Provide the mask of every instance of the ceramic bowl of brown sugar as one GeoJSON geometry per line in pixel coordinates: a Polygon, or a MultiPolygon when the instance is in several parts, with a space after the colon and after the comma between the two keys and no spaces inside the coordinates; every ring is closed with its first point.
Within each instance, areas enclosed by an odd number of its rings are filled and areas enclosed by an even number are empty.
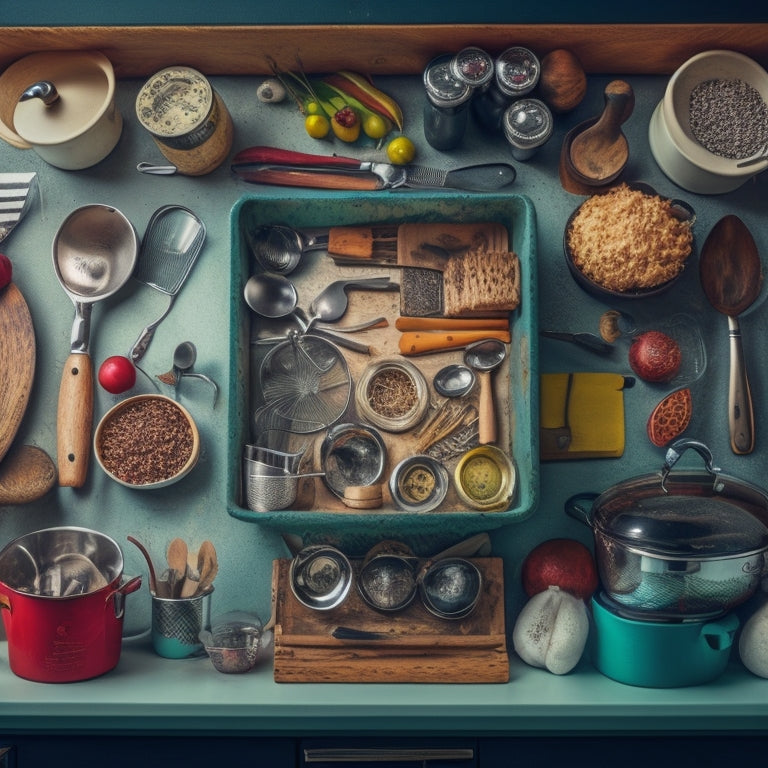
{"type": "Polygon", "coordinates": [[[181,405],[168,396],[147,394],[129,397],[112,407],[100,420],[94,436],[94,451],[99,465],[110,478],[125,486],[138,489],[153,489],[167,486],[178,481],[189,473],[198,461],[200,450],[199,431],[190,413],[181,405]]]}
{"type": "Polygon", "coordinates": [[[698,194],[719,194],[735,190],[753,176],[768,168],[768,72],[754,60],[736,51],[712,50],[696,54],[681,65],[670,78],[663,98],[656,107],[649,124],[649,139],[651,151],[661,170],[678,186],[698,194]]]}

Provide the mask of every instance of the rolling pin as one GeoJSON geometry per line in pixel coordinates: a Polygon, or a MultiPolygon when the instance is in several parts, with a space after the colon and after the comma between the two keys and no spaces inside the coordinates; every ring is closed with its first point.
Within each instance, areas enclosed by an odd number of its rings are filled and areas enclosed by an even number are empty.
{"type": "Polygon", "coordinates": [[[401,354],[408,356],[461,348],[471,343],[490,338],[497,339],[505,343],[509,343],[511,339],[509,331],[480,329],[449,332],[434,331],[420,332],[403,332],[400,337],[399,344],[399,350],[401,354]]]}

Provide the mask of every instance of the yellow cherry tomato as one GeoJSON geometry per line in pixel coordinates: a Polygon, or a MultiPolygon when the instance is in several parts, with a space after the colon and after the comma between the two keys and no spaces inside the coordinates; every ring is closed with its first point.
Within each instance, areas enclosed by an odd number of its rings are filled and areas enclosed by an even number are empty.
{"type": "Polygon", "coordinates": [[[324,115],[316,114],[310,114],[305,119],[305,129],[309,136],[316,139],[321,139],[326,137],[330,130],[330,121],[324,115]]]}
{"type": "Polygon", "coordinates": [[[318,115],[316,114],[324,115],[324,111],[319,103],[315,101],[310,101],[305,104],[305,110],[308,115],[318,115]]]}
{"type": "Polygon", "coordinates": [[[363,123],[363,131],[369,138],[376,139],[380,139],[387,135],[390,129],[390,127],[385,119],[379,115],[375,114],[370,114],[365,119],[363,123]]]}
{"type": "Polygon", "coordinates": [[[411,163],[415,157],[416,150],[415,146],[411,140],[404,136],[398,136],[388,143],[386,150],[389,161],[394,164],[401,165],[411,163]]]}

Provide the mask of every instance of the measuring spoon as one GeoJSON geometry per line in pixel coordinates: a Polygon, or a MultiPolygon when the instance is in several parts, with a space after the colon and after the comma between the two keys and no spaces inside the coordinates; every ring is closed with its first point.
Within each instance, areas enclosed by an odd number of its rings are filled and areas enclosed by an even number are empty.
{"type": "Polygon", "coordinates": [[[466,365],[454,364],[450,364],[440,369],[435,375],[433,379],[433,385],[437,393],[445,397],[460,397],[466,395],[474,386],[476,379],[476,375],[473,369],[466,365]]]}
{"type": "Polygon", "coordinates": [[[93,415],[93,366],[89,351],[90,325],[93,304],[115,294],[129,279],[136,265],[140,241],[129,220],[118,210],[107,205],[93,204],[76,209],[62,223],[53,241],[53,264],[59,282],[74,304],[75,314],[70,343],[70,353],[65,364],[59,391],[57,425],[58,476],[60,485],[78,487],[84,484],[88,467],[93,415]]]}
{"type": "Polygon", "coordinates": [[[710,232],[702,248],[700,259],[700,279],[703,290],[710,304],[719,312],[728,316],[730,346],[729,407],[729,426],[731,446],[735,454],[746,454],[752,452],[755,442],[753,405],[744,356],[741,333],[738,316],[753,304],[759,295],[762,282],[761,264],[755,241],[745,224],[736,215],[726,215],[718,221],[710,232]]]}
{"type": "Polygon", "coordinates": [[[466,347],[464,355],[464,362],[476,371],[479,382],[478,425],[479,444],[495,443],[496,439],[496,420],[491,377],[491,372],[500,366],[506,357],[506,347],[504,343],[495,339],[487,339],[475,342],[466,347]]]}

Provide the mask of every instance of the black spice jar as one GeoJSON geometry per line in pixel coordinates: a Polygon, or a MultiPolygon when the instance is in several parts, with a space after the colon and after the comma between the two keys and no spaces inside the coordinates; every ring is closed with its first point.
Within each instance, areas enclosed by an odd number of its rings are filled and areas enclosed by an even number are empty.
{"type": "Polygon", "coordinates": [[[423,72],[423,79],[426,96],[424,107],[424,132],[427,142],[435,149],[442,151],[453,149],[459,145],[464,137],[469,113],[468,108],[472,92],[472,87],[454,76],[451,70],[452,55],[443,55],[431,61],[423,72]]]}

